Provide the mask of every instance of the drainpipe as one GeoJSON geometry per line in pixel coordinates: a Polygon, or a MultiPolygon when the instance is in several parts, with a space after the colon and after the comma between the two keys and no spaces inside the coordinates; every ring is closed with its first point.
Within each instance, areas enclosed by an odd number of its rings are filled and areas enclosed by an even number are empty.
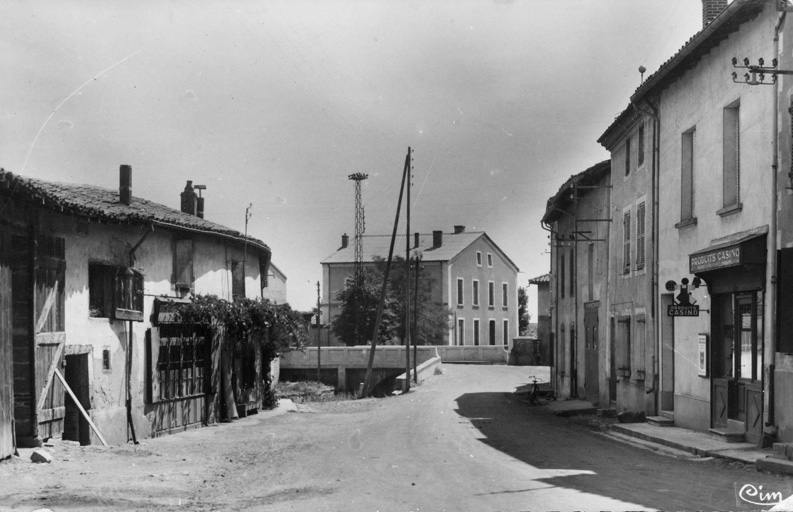
{"type": "MultiPolygon", "coordinates": [[[[780,83],[778,79],[772,89],[773,116],[772,121],[772,186],[769,252],[768,258],[770,273],[770,278],[767,307],[770,319],[768,331],[768,338],[769,350],[764,351],[768,356],[767,366],[768,370],[768,387],[765,427],[772,431],[776,431],[774,403],[775,399],[774,375],[777,331],[776,321],[777,295],[777,237],[778,181],[778,166],[779,162],[778,153],[778,116],[780,83]]],[[[783,12],[779,15],[774,32],[774,56],[778,58],[780,53],[779,36],[787,12],[783,12]]]]}
{"type": "Polygon", "coordinates": [[[652,220],[651,241],[653,250],[650,294],[650,298],[653,332],[652,341],[653,345],[652,368],[653,374],[652,387],[646,391],[647,395],[653,392],[654,410],[657,415],[659,408],[659,377],[660,367],[658,363],[661,359],[659,338],[660,334],[659,329],[661,312],[657,310],[660,306],[657,298],[658,294],[659,248],[659,220],[660,156],[659,150],[660,142],[660,119],[657,106],[647,103],[651,110],[645,110],[631,100],[631,105],[639,111],[650,117],[653,121],[653,133],[651,169],[651,190],[652,220]]]}
{"type": "MultiPolygon", "coordinates": [[[[552,385],[554,392],[554,396],[558,398],[560,389],[558,382],[559,377],[558,373],[559,367],[559,351],[558,346],[559,320],[558,297],[559,299],[558,279],[554,278],[554,304],[552,304],[554,311],[553,319],[554,343],[554,370],[555,374],[552,380],[552,385]]],[[[556,263],[555,267],[558,273],[558,250],[555,250],[556,236],[554,232],[550,226],[544,222],[541,222],[541,227],[548,232],[551,243],[551,254],[556,256],[556,263]]],[[[553,277],[553,272],[550,273],[553,277]]]]}

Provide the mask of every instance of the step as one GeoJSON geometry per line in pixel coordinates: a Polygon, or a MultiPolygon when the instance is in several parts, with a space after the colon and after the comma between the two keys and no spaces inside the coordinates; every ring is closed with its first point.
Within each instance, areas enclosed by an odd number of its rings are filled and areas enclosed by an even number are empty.
{"type": "Polygon", "coordinates": [[[788,460],[788,461],[793,460],[793,443],[773,443],[773,458],[777,459],[788,460]]]}
{"type": "Polygon", "coordinates": [[[597,416],[603,418],[615,418],[617,415],[617,410],[615,409],[610,408],[604,409],[601,408],[597,409],[597,416]]]}
{"type": "Polygon", "coordinates": [[[659,414],[660,416],[668,418],[674,420],[674,411],[670,411],[662,410],[659,414]]]}
{"type": "Polygon", "coordinates": [[[648,416],[646,419],[648,424],[661,427],[674,427],[674,420],[663,416],[648,416]]]}
{"type": "Polygon", "coordinates": [[[735,431],[724,429],[716,428],[712,428],[708,430],[711,434],[723,441],[730,443],[739,443],[744,442],[745,439],[744,432],[740,431],[735,431]]]}

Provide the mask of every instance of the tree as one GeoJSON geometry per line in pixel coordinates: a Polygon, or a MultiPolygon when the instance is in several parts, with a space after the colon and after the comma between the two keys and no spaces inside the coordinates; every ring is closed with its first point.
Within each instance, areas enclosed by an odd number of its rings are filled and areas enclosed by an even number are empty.
{"type": "MultiPolygon", "coordinates": [[[[346,289],[338,294],[337,298],[341,303],[341,312],[331,322],[331,331],[348,346],[366,344],[370,343],[382,290],[382,282],[386,264],[385,260],[377,258],[374,267],[364,269],[364,281],[362,286],[358,287],[352,278],[348,278],[346,289]]],[[[418,344],[430,344],[440,341],[447,330],[449,313],[443,306],[430,300],[434,279],[428,277],[420,265],[419,276],[418,305],[414,307],[415,289],[415,266],[411,266],[411,284],[410,305],[412,314],[415,318],[416,331],[411,331],[418,344]]],[[[396,344],[404,340],[405,298],[405,258],[397,257],[392,261],[378,339],[379,344],[396,344]]]]}
{"type": "MultiPolygon", "coordinates": [[[[356,283],[352,277],[347,278],[346,287],[336,297],[342,304],[340,313],[331,322],[331,330],[346,346],[364,345],[369,343],[375,326],[377,311],[382,291],[382,276],[379,272],[364,268],[362,284],[356,283]]],[[[378,333],[378,343],[385,343],[391,338],[395,327],[398,323],[399,319],[395,312],[395,297],[388,286],[380,327],[378,333]]]]}
{"type": "Polygon", "coordinates": [[[524,336],[528,334],[530,320],[530,316],[527,309],[528,303],[528,295],[526,289],[523,287],[518,287],[518,301],[519,309],[518,307],[519,323],[519,335],[524,336]]]}

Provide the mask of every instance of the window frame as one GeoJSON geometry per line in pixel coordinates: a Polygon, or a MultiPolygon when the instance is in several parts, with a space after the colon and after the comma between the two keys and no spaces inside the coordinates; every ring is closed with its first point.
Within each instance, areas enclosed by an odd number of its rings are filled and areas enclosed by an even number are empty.
{"type": "Polygon", "coordinates": [[[741,203],[740,186],[740,131],[741,127],[740,120],[740,101],[736,101],[723,109],[723,131],[722,135],[723,169],[723,207],[719,213],[727,213],[722,210],[738,207],[741,203]]]}
{"type": "Polygon", "coordinates": [[[631,230],[632,226],[631,215],[631,209],[628,208],[623,211],[623,266],[622,275],[629,274],[631,270],[631,230]]]}
{"type": "Polygon", "coordinates": [[[457,306],[460,307],[464,306],[464,278],[458,277],[457,280],[457,306]]]}
{"type": "Polygon", "coordinates": [[[480,346],[481,339],[480,335],[480,331],[481,327],[479,318],[473,318],[473,346],[480,346]]]}
{"type": "Polygon", "coordinates": [[[195,255],[195,242],[192,236],[186,236],[181,234],[173,238],[173,265],[172,284],[177,295],[183,297],[188,294],[194,292],[195,286],[195,275],[194,271],[195,255]],[[181,268],[180,247],[184,247],[187,249],[186,260],[186,264],[181,268]]]}
{"type": "Polygon", "coordinates": [[[493,266],[493,257],[492,253],[487,252],[487,266],[490,268],[494,267],[493,266]]]}
{"type": "Polygon", "coordinates": [[[458,338],[457,341],[458,346],[465,346],[465,318],[458,318],[457,321],[458,338]]]}
{"type": "Polygon", "coordinates": [[[644,270],[646,263],[646,201],[642,201],[637,204],[636,227],[636,270],[644,270]]]}
{"type": "Polygon", "coordinates": [[[502,282],[502,308],[509,308],[509,283],[507,282],[502,282]]]}
{"type": "Polygon", "coordinates": [[[645,161],[645,128],[643,120],[638,128],[637,143],[637,167],[640,168],[642,167],[645,161]]]}
{"type": "Polygon", "coordinates": [[[483,264],[482,253],[481,251],[476,251],[476,259],[477,265],[478,267],[482,267],[483,264]]]}
{"type": "Polygon", "coordinates": [[[477,308],[479,307],[479,279],[472,279],[472,307],[477,308]]]}
{"type": "Polygon", "coordinates": [[[683,227],[687,225],[696,223],[695,177],[696,167],[695,162],[696,140],[696,128],[695,127],[686,131],[681,134],[681,160],[680,217],[680,221],[676,227],[683,227]]]}
{"type": "Polygon", "coordinates": [[[625,141],[625,167],[624,172],[625,170],[625,177],[630,176],[631,156],[631,138],[632,137],[628,136],[625,141]]]}
{"type": "Polygon", "coordinates": [[[143,309],[144,281],[142,273],[129,267],[105,262],[88,260],[88,292],[89,318],[104,318],[115,320],[143,321],[143,309]]]}
{"type": "Polygon", "coordinates": [[[502,324],[503,331],[502,335],[503,343],[504,347],[509,346],[509,319],[503,319],[502,324]]]}
{"type": "Polygon", "coordinates": [[[493,309],[495,306],[495,282],[491,280],[492,281],[488,281],[488,308],[493,309]]]}

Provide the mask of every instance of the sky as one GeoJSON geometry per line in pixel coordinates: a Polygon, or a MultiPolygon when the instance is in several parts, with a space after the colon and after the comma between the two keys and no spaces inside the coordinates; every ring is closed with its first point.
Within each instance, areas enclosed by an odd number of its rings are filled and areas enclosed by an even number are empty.
{"type": "MultiPolygon", "coordinates": [[[[4,0],[0,31],[0,167],[27,177],[118,189],[119,164],[133,166],[133,194],[177,209],[186,180],[205,185],[205,218],[244,232],[246,207],[251,209],[247,232],[270,246],[274,264],[286,274],[288,299],[294,309],[309,310],[316,304],[316,283],[322,279],[321,261],[340,247],[342,234],[355,235],[354,185],[347,175],[360,172],[370,176],[361,184],[367,235],[392,233],[405,155],[412,148],[411,232],[452,231],[455,224],[486,232],[520,269],[519,286],[549,271],[549,239],[540,224],[547,201],[567,178],[610,156],[596,141],[625,107],[641,79],[639,65],[652,74],[701,28],[701,0],[330,0],[304,1],[163,0],[159,1],[4,0]]],[[[536,319],[536,287],[530,286],[530,309],[536,319]]]]}

